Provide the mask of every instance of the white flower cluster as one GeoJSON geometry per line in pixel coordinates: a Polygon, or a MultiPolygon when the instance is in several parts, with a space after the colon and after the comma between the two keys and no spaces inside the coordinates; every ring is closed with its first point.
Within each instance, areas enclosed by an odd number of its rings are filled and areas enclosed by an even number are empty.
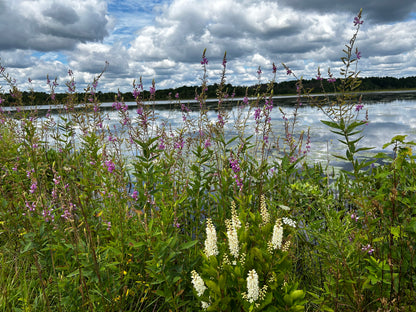
{"type": "Polygon", "coordinates": [[[267,209],[266,205],[265,198],[264,194],[262,194],[260,200],[260,213],[263,221],[263,225],[264,225],[270,222],[270,215],[267,209]]]}
{"type": "Polygon", "coordinates": [[[268,286],[266,285],[263,286],[262,289],[259,289],[259,284],[258,275],[254,268],[253,270],[249,271],[247,279],[247,293],[245,292],[242,293],[242,297],[246,300],[251,303],[254,303],[256,308],[260,306],[259,302],[255,303],[257,301],[261,301],[265,299],[267,292],[268,286]]]}
{"type": "Polygon", "coordinates": [[[239,255],[239,248],[237,230],[232,221],[228,219],[225,222],[227,230],[227,234],[229,246],[230,254],[234,256],[235,259],[237,259],[239,255]]]}
{"type": "Polygon", "coordinates": [[[207,288],[204,283],[204,282],[197,272],[194,269],[191,273],[192,279],[192,283],[199,297],[203,295],[203,294],[207,288]]]}
{"type": "Polygon", "coordinates": [[[207,257],[214,256],[218,255],[219,251],[218,252],[217,241],[217,237],[215,228],[210,218],[208,218],[206,222],[207,224],[206,228],[206,232],[207,236],[205,242],[205,246],[204,253],[205,253],[207,257]]]}
{"type": "Polygon", "coordinates": [[[247,279],[247,297],[246,299],[251,303],[252,303],[258,300],[259,296],[259,286],[258,275],[254,268],[253,270],[249,271],[247,279]]]}
{"type": "Polygon", "coordinates": [[[202,309],[206,310],[210,305],[210,304],[204,301],[201,301],[201,305],[202,309]]]}
{"type": "Polygon", "coordinates": [[[231,212],[232,218],[231,218],[233,226],[237,229],[239,229],[241,226],[241,222],[238,217],[236,209],[236,206],[234,201],[232,201],[231,204],[231,212]]]}
{"type": "Polygon", "coordinates": [[[293,220],[289,218],[285,217],[282,218],[283,223],[292,227],[296,228],[296,221],[293,220]]]}
{"type": "Polygon", "coordinates": [[[245,264],[246,257],[246,253],[243,252],[240,256],[240,260],[239,260],[242,266],[243,265],[245,264]]]}
{"type": "Polygon", "coordinates": [[[279,204],[279,207],[284,210],[287,211],[291,210],[289,209],[291,208],[287,206],[282,204],[279,204]]]}
{"type": "Polygon", "coordinates": [[[269,244],[269,248],[273,250],[277,249],[278,248],[280,249],[282,245],[283,233],[283,229],[281,219],[277,219],[273,229],[272,239],[270,243],[269,244]]]}
{"type": "Polygon", "coordinates": [[[289,239],[288,242],[287,240],[283,246],[282,245],[282,250],[283,252],[287,252],[289,249],[291,243],[289,239]]]}

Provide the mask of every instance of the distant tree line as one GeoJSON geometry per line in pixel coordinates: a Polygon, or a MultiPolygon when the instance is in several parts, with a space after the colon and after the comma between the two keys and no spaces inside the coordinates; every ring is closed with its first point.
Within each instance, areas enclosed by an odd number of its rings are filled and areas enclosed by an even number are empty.
{"type": "MultiPolygon", "coordinates": [[[[403,90],[410,89],[416,89],[416,76],[402,78],[388,77],[371,77],[361,78],[361,84],[359,91],[403,90]]],[[[192,99],[201,92],[201,86],[183,86],[175,88],[156,90],[155,96],[155,100],[166,100],[170,99],[175,100],[176,93],[181,100],[192,99]]],[[[223,91],[227,93],[229,97],[234,96],[234,97],[255,96],[255,91],[258,87],[260,93],[265,92],[268,84],[263,84],[259,86],[233,86],[230,84],[225,84],[223,91]]],[[[24,91],[22,94],[22,102],[26,105],[38,105],[49,104],[53,102],[50,94],[42,92],[30,92],[24,91]]],[[[99,91],[96,95],[100,102],[113,102],[117,99],[127,102],[135,101],[132,92],[121,93],[111,92],[104,92],[99,91]]],[[[275,95],[288,95],[296,93],[296,80],[275,83],[273,91],[275,95]]],[[[312,93],[321,93],[320,81],[314,79],[309,80],[303,80],[303,84],[304,88],[313,90],[312,93]]],[[[218,83],[208,86],[206,93],[208,98],[217,98],[218,83]]],[[[6,93],[1,96],[5,100],[3,105],[7,105],[16,102],[16,98],[6,93]]],[[[57,93],[54,100],[58,103],[64,103],[68,95],[64,93],[57,93]]],[[[331,92],[336,91],[333,85],[324,80],[322,80],[326,92],[331,92]]],[[[87,99],[86,94],[82,93],[72,95],[77,97],[78,102],[83,102],[87,99]]],[[[144,99],[148,99],[150,95],[148,91],[144,90],[140,96],[144,99]]],[[[336,84],[340,81],[337,80],[336,84]]]]}

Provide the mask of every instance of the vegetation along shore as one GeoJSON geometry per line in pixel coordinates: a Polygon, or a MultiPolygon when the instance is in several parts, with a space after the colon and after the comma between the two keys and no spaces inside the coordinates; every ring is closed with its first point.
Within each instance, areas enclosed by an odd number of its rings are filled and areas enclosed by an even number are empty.
{"type": "Polygon", "coordinates": [[[391,147],[394,153],[379,153],[372,159],[359,157],[373,148],[362,144],[365,127],[371,120],[361,96],[362,90],[415,88],[415,78],[359,78],[359,50],[356,39],[364,22],[360,12],[351,20],[354,30],[340,57],[343,65],[339,73],[317,71],[316,80],[305,81],[286,64],[258,69],[257,74],[271,76],[269,83],[240,88],[227,85],[227,54],[223,58],[219,84],[207,86],[208,58],[204,50],[201,57],[201,85],[157,92],[154,82],[146,92],[141,81],[134,82],[131,94],[101,94],[98,89],[104,71],[96,76],[85,90],[78,92],[72,71],[68,72],[66,94],[55,94],[52,80],[50,94],[26,93],[18,88],[6,68],[1,67],[2,87],[0,95],[0,311],[352,311],[416,311],[416,167],[413,149],[416,143],[407,139],[406,133],[386,139],[384,148],[391,147]],[[337,173],[328,165],[306,163],[314,139],[307,129],[298,129],[303,101],[323,114],[324,131],[335,134],[344,148],[335,157],[349,165],[337,173]],[[144,103],[166,99],[169,95],[181,112],[180,127],[172,128],[169,120],[160,122],[153,106],[144,103]],[[20,106],[45,104],[60,104],[58,114],[40,113],[35,109],[21,110],[20,106]],[[108,101],[119,120],[118,125],[110,124],[101,105],[108,101]],[[278,95],[295,94],[293,106],[277,108],[278,95]],[[278,135],[272,126],[271,113],[275,109],[281,114],[282,130],[278,135]],[[232,97],[240,99],[232,119],[224,105],[232,97]],[[292,81],[275,83],[277,70],[283,70],[292,81]],[[195,99],[198,110],[194,115],[184,99],[195,99]],[[215,110],[208,110],[209,99],[215,99],[215,110]],[[134,101],[135,109],[128,109],[127,101],[134,101]],[[4,110],[6,106],[15,108],[13,114],[4,110]]]}

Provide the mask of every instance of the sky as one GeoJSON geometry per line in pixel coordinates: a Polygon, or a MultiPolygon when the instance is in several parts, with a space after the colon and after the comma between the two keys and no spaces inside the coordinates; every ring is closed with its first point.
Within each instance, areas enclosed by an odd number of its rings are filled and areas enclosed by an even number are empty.
{"type": "MultiPolygon", "coordinates": [[[[98,85],[98,90],[128,92],[132,90],[132,82],[142,77],[144,88],[149,90],[152,80],[156,82],[156,89],[161,89],[200,85],[203,73],[201,65],[201,54],[206,48],[208,84],[219,83],[223,56],[227,52],[227,66],[226,81],[234,85],[253,85],[258,81],[257,70],[260,65],[262,71],[261,82],[267,82],[273,78],[272,63],[277,65],[277,81],[290,80],[281,63],[285,63],[298,75],[308,79],[316,77],[318,66],[325,78],[329,66],[336,77],[340,75],[342,50],[354,33],[353,19],[363,7],[362,23],[356,44],[361,56],[358,65],[362,77],[379,76],[408,77],[416,75],[416,0],[266,0],[262,1],[244,0],[15,0],[0,0],[0,63],[15,80],[21,90],[49,91],[45,76],[58,80],[57,92],[65,92],[69,68],[73,71],[78,90],[81,91],[109,64],[98,85]]],[[[4,80],[0,80],[3,92],[9,92],[4,80]]]]}

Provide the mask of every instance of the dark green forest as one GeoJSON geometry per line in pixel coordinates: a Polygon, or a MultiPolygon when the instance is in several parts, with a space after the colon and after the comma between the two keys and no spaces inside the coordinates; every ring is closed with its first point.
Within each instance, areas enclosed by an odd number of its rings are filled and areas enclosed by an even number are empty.
{"type": "MultiPolygon", "coordinates": [[[[409,90],[416,89],[416,76],[402,78],[388,77],[371,77],[361,78],[361,84],[358,90],[362,92],[369,91],[409,90]]],[[[175,100],[176,92],[181,100],[195,99],[195,94],[200,94],[200,86],[183,86],[176,88],[156,90],[155,96],[155,100],[167,100],[171,99],[175,100]]],[[[50,94],[42,92],[30,92],[26,91],[22,93],[22,102],[28,105],[38,105],[51,104],[52,102],[50,94]]],[[[227,95],[237,97],[254,96],[257,86],[233,86],[230,84],[226,84],[224,89],[227,95]]],[[[96,95],[101,102],[112,102],[116,100],[119,93],[121,99],[127,102],[135,101],[132,92],[121,93],[115,92],[108,92],[104,93],[99,90],[96,95]]],[[[296,93],[296,80],[277,82],[274,85],[273,95],[290,95],[296,93]]],[[[314,79],[302,81],[304,88],[311,91],[311,93],[323,93],[320,85],[321,81],[314,79]]],[[[217,98],[216,92],[218,88],[218,84],[209,85],[206,94],[208,98],[217,98]]],[[[335,86],[329,83],[325,80],[322,81],[325,91],[329,93],[336,91],[336,85],[339,81],[339,79],[335,82],[335,86]]],[[[63,103],[67,97],[67,93],[57,93],[55,96],[55,103],[63,103]]],[[[3,105],[13,104],[17,99],[8,94],[3,95],[4,100],[3,105]]],[[[78,102],[86,101],[88,95],[84,93],[77,93],[78,102]]],[[[144,99],[148,99],[150,94],[145,89],[140,96],[144,99]]],[[[267,85],[266,83],[259,86],[259,92],[262,93],[266,91],[267,85]]]]}

